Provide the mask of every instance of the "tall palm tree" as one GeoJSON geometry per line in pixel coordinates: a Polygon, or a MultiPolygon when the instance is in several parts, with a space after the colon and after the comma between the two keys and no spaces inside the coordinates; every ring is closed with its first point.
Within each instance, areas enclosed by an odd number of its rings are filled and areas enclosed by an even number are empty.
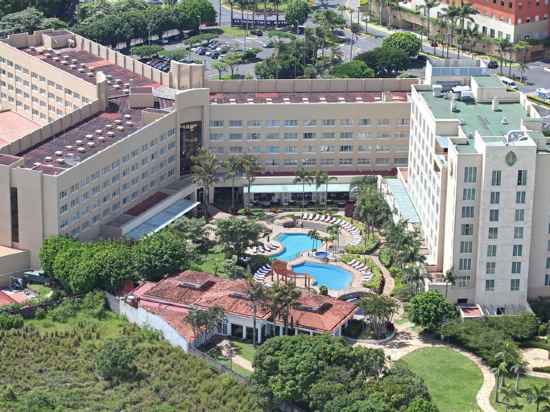
{"type": "Polygon", "coordinates": [[[274,284],[271,289],[271,292],[276,295],[276,299],[280,302],[281,315],[283,319],[283,334],[286,335],[288,328],[288,323],[291,310],[298,302],[301,295],[301,293],[298,288],[294,284],[290,282],[279,284],[274,284]]]}
{"type": "Polygon", "coordinates": [[[231,212],[234,213],[235,211],[235,191],[236,179],[241,176],[244,172],[244,163],[245,161],[242,156],[234,156],[234,155],[224,159],[223,166],[225,170],[225,174],[224,176],[226,180],[231,180],[231,212]]]}
{"type": "Polygon", "coordinates": [[[301,184],[302,186],[302,215],[303,217],[305,206],[305,187],[307,184],[311,184],[312,180],[311,173],[306,169],[302,166],[301,166],[296,170],[296,175],[293,181],[294,184],[301,184]]]}
{"type": "Polygon", "coordinates": [[[419,7],[419,8],[424,10],[426,18],[427,26],[427,38],[429,42],[430,36],[431,12],[432,9],[437,7],[441,4],[436,0],[425,0],[424,4],[420,6],[419,7]]]}
{"type": "Polygon", "coordinates": [[[257,344],[257,313],[258,307],[266,305],[267,293],[265,286],[261,283],[255,281],[251,275],[247,276],[247,290],[246,292],[248,300],[252,303],[250,305],[253,312],[252,321],[253,319],[253,342],[254,348],[257,344]]]}
{"type": "Polygon", "coordinates": [[[448,295],[448,288],[449,284],[453,286],[455,285],[456,279],[454,275],[454,271],[453,268],[451,268],[445,272],[443,276],[443,279],[445,283],[445,295],[446,299],[448,295]]]}
{"type": "Polygon", "coordinates": [[[210,202],[210,190],[218,179],[217,174],[219,167],[219,163],[216,157],[206,149],[201,149],[198,154],[191,158],[191,171],[193,182],[201,186],[204,191],[204,198],[203,196],[204,203],[203,207],[206,218],[209,218],[208,210],[210,202]]]}
{"type": "Polygon", "coordinates": [[[462,41],[463,42],[459,42],[458,57],[460,57],[460,51],[464,45],[464,35],[463,37],[465,26],[465,21],[474,22],[473,16],[479,14],[479,11],[473,7],[469,4],[464,4],[459,7],[458,12],[458,18],[460,22],[460,30],[462,41]]]}
{"type": "Polygon", "coordinates": [[[248,194],[249,198],[251,195],[251,189],[252,183],[256,180],[257,176],[263,172],[263,168],[259,162],[259,160],[256,156],[252,155],[243,155],[242,158],[242,168],[245,178],[247,182],[248,194]]]}
{"type": "Polygon", "coordinates": [[[505,54],[511,49],[512,45],[508,39],[506,38],[501,38],[496,41],[498,54],[499,54],[499,62],[500,64],[499,71],[502,75],[503,73],[502,69],[504,64],[505,58],[505,54]]]}
{"type": "Polygon", "coordinates": [[[327,232],[330,236],[330,238],[333,243],[333,252],[335,251],[335,247],[334,240],[338,241],[337,242],[338,248],[339,248],[340,233],[340,229],[339,225],[333,224],[327,228],[327,232]]]}
{"type": "Polygon", "coordinates": [[[550,384],[545,384],[543,385],[535,385],[527,389],[526,396],[527,399],[530,404],[535,404],[536,412],[540,412],[540,406],[542,403],[546,403],[550,401],[550,384]]]}
{"type": "Polygon", "coordinates": [[[520,54],[520,70],[521,80],[523,81],[525,70],[526,72],[527,66],[526,62],[528,47],[528,43],[522,40],[521,40],[514,45],[514,50],[520,54]]]}
{"type": "Polygon", "coordinates": [[[455,28],[456,28],[456,21],[460,16],[460,8],[456,6],[452,5],[447,8],[443,17],[448,21],[449,25],[449,31],[450,31],[448,40],[446,57],[449,58],[449,48],[453,45],[455,28]]]}
{"type": "Polygon", "coordinates": [[[315,249],[316,243],[316,242],[320,240],[321,237],[318,231],[314,229],[313,229],[308,232],[308,236],[312,239],[312,249],[315,249]]]}

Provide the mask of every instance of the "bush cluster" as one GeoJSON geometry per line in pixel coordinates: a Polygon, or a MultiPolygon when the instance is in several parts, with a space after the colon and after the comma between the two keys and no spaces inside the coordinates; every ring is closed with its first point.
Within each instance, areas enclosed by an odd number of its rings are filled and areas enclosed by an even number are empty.
{"type": "Polygon", "coordinates": [[[22,316],[18,315],[14,315],[0,312],[0,330],[5,330],[18,329],[22,327],[23,327],[24,322],[22,316]]]}

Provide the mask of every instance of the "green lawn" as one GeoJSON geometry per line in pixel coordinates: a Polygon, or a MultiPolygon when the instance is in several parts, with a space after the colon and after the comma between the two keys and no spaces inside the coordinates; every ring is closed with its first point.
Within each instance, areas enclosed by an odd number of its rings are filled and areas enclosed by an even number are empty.
{"type": "Polygon", "coordinates": [[[225,36],[232,37],[236,38],[245,36],[246,30],[236,27],[224,27],[223,29],[223,33],[225,36]]]}
{"type": "Polygon", "coordinates": [[[237,349],[237,354],[241,356],[251,362],[253,362],[255,356],[256,350],[252,344],[240,341],[235,340],[231,342],[237,349]]]}
{"type": "Polygon", "coordinates": [[[401,359],[412,371],[424,379],[434,402],[441,412],[477,411],[476,395],[483,382],[481,371],[472,361],[461,354],[449,348],[426,348],[417,350],[401,359]]]}
{"type": "Polygon", "coordinates": [[[243,368],[231,361],[227,358],[223,356],[219,348],[215,347],[207,351],[207,354],[228,368],[241,375],[247,377],[252,376],[253,372],[243,368]]]}
{"type": "MultiPolygon", "coordinates": [[[[545,384],[550,384],[550,379],[546,379],[534,377],[525,376],[525,377],[520,378],[519,387],[520,390],[524,390],[530,387],[535,386],[541,386],[545,384]]],[[[518,403],[523,408],[519,409],[523,412],[536,412],[536,406],[527,402],[525,398],[519,398],[518,403]]],[[[506,411],[505,405],[502,403],[495,403],[495,393],[494,389],[491,398],[491,402],[494,407],[500,412],[506,411]]],[[[508,381],[507,384],[512,383],[512,381],[508,381]]],[[[502,395],[501,400],[502,402],[502,395]]],[[[541,407],[542,410],[542,404],[541,407]]]]}
{"type": "Polygon", "coordinates": [[[27,287],[37,294],[37,295],[36,299],[41,300],[42,300],[50,296],[51,293],[53,293],[52,289],[49,287],[43,285],[37,284],[31,284],[27,287]]]}
{"type": "Polygon", "coordinates": [[[193,264],[193,269],[219,275],[221,270],[223,269],[223,264],[225,260],[225,257],[223,252],[217,250],[213,250],[206,255],[202,257],[201,262],[193,264]]]}

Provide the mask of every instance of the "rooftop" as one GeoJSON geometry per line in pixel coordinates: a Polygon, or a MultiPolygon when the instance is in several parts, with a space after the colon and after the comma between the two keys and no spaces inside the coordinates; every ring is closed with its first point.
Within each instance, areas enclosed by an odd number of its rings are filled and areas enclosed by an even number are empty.
{"type": "Polygon", "coordinates": [[[497,76],[473,76],[473,79],[477,82],[479,86],[487,88],[500,88],[505,87],[503,83],[501,82],[497,76]]]}
{"type": "Polygon", "coordinates": [[[13,111],[0,112],[0,147],[11,143],[21,138],[39,128],[40,128],[40,125],[13,111]]]}
{"type": "Polygon", "coordinates": [[[520,128],[521,120],[527,117],[527,113],[521,103],[517,102],[510,103],[502,102],[499,105],[497,111],[493,111],[491,103],[483,103],[472,100],[455,100],[455,111],[450,110],[451,100],[443,96],[439,97],[433,96],[432,91],[422,91],[421,93],[436,119],[456,119],[462,122],[461,126],[466,134],[474,134],[477,130],[481,136],[505,136],[508,131],[520,128]]]}
{"type": "MultiPolygon", "coordinates": [[[[143,108],[129,108],[129,87],[148,87],[157,88],[161,85],[84,51],[73,49],[63,49],[41,54],[37,49],[30,48],[23,51],[79,78],[83,81],[96,84],[95,72],[101,71],[107,76],[109,104],[106,111],[99,113],[19,154],[25,159],[24,165],[35,170],[40,170],[47,174],[56,175],[133,133],[145,125],[142,116],[143,108]]],[[[161,108],[167,108],[172,106],[173,102],[165,99],[159,99],[161,108]]]]}
{"type": "Polygon", "coordinates": [[[400,179],[392,178],[388,178],[384,180],[387,185],[390,192],[394,200],[395,204],[400,216],[408,221],[409,223],[414,224],[420,223],[420,220],[415,208],[409,196],[405,186],[400,179]]]}
{"type": "MultiPolygon", "coordinates": [[[[248,286],[245,280],[232,280],[220,278],[205,272],[186,271],[176,276],[163,279],[154,285],[148,284],[142,285],[131,293],[139,298],[139,305],[145,309],[164,310],[169,306],[174,308],[187,309],[194,307],[205,309],[215,306],[221,306],[225,313],[246,317],[252,317],[252,307],[246,296],[248,286]]],[[[356,308],[354,304],[338,300],[328,296],[319,295],[303,290],[297,306],[290,311],[295,326],[323,332],[331,332],[355,312],[356,308]]],[[[265,306],[257,309],[257,318],[265,320],[269,319],[271,315],[269,308],[265,306]]]]}
{"type": "Polygon", "coordinates": [[[285,103],[350,103],[393,102],[407,102],[408,92],[302,92],[280,92],[248,93],[240,92],[238,93],[210,93],[210,102],[214,104],[256,104],[261,103],[265,104],[274,103],[278,104],[285,103]]]}

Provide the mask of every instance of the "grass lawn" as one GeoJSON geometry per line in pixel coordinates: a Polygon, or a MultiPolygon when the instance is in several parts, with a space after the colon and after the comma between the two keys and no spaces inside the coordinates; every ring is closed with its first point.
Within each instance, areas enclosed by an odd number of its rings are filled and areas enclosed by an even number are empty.
{"type": "Polygon", "coordinates": [[[28,287],[37,294],[37,298],[35,299],[42,300],[50,296],[50,295],[53,291],[51,288],[43,285],[37,284],[32,284],[28,286],[28,287]]]}
{"type": "Polygon", "coordinates": [[[219,348],[215,347],[207,351],[207,354],[228,368],[241,375],[247,377],[252,376],[253,372],[243,368],[231,361],[227,358],[223,356],[219,348]]]}
{"type": "Polygon", "coordinates": [[[252,344],[236,340],[233,340],[232,343],[237,349],[237,354],[241,356],[251,362],[253,362],[255,356],[256,350],[252,344]]]}
{"type": "Polygon", "coordinates": [[[219,275],[219,272],[222,270],[225,259],[224,253],[215,249],[210,251],[207,255],[203,256],[200,263],[195,263],[192,268],[195,270],[203,271],[219,275]]]}
{"type": "Polygon", "coordinates": [[[245,34],[246,30],[242,29],[238,27],[224,27],[223,30],[223,34],[228,37],[235,37],[233,38],[243,37],[245,34]]]}
{"type": "Polygon", "coordinates": [[[478,410],[476,402],[476,395],[482,384],[483,378],[480,370],[472,361],[461,354],[449,348],[425,348],[413,352],[401,359],[413,372],[422,377],[428,388],[434,402],[441,412],[450,412],[478,410]]]}
{"type": "MultiPolygon", "coordinates": [[[[526,376],[519,379],[519,389],[523,390],[533,386],[541,386],[545,384],[550,384],[550,379],[546,379],[534,377],[526,376]]],[[[529,404],[524,397],[518,399],[518,403],[523,408],[519,409],[523,412],[535,412],[536,408],[535,404],[529,404]]],[[[506,409],[504,403],[495,403],[495,391],[493,390],[491,397],[491,402],[494,407],[500,412],[500,411],[504,412],[506,409]]],[[[508,380],[507,383],[508,384],[512,383],[513,381],[508,380]]]]}

